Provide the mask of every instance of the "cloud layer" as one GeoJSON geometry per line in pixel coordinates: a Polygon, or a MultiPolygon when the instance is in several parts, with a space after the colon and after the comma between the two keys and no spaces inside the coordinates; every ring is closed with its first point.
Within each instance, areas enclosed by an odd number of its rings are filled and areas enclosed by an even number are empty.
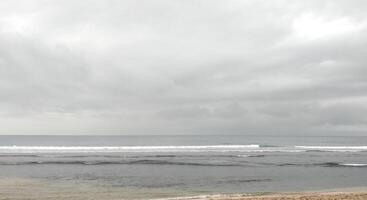
{"type": "Polygon", "coordinates": [[[283,0],[269,1],[235,0],[223,1],[195,0],[191,1],[155,0],[60,1],[28,0],[19,1],[3,0],[0,4],[0,134],[317,134],[322,135],[327,134],[364,133],[367,129],[367,33],[367,2],[360,0],[309,0],[301,1],[283,0]]]}

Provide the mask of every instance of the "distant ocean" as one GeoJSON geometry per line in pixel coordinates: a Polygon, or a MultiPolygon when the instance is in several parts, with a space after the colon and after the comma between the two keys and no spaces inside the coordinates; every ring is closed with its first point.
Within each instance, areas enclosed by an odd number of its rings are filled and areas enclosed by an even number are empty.
{"type": "Polygon", "coordinates": [[[164,190],[187,195],[225,193],[269,192],[276,191],[298,191],[367,186],[367,137],[329,137],[273,136],[0,136],[0,178],[22,178],[42,180],[53,182],[79,184],[118,188],[130,188],[130,192],[139,191],[146,189],[164,190]]]}

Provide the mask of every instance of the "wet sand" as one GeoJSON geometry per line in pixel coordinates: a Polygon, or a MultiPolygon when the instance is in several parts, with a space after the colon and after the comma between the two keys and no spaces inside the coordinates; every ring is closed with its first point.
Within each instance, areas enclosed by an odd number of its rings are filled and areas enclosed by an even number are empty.
{"type": "Polygon", "coordinates": [[[340,189],[332,191],[305,192],[289,193],[268,193],[246,194],[233,194],[205,195],[187,196],[187,194],[178,191],[159,189],[141,189],[143,190],[115,187],[100,187],[81,184],[67,184],[52,184],[42,181],[26,179],[9,179],[5,178],[0,180],[0,200],[50,200],[80,200],[84,199],[93,200],[141,199],[174,200],[258,200],[367,200],[367,188],[358,188],[340,189]]]}
{"type": "MultiPolygon", "coordinates": [[[[234,195],[222,195],[201,197],[193,198],[188,198],[191,200],[200,200],[204,199],[217,200],[367,200],[367,192],[343,192],[323,193],[319,193],[311,192],[309,193],[283,193],[255,195],[240,195],[242,194],[234,195]]],[[[186,198],[182,198],[187,200],[189,200],[186,198]]],[[[177,198],[175,199],[179,199],[181,198],[177,198]]]]}

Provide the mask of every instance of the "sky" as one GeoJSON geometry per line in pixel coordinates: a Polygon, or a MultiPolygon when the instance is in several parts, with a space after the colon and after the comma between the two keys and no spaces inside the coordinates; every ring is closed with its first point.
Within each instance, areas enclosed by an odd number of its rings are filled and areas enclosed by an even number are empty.
{"type": "Polygon", "coordinates": [[[318,135],[367,135],[367,1],[363,0],[185,0],[64,0],[60,1],[40,0],[0,0],[0,134],[124,134],[181,134],[318,135]]]}

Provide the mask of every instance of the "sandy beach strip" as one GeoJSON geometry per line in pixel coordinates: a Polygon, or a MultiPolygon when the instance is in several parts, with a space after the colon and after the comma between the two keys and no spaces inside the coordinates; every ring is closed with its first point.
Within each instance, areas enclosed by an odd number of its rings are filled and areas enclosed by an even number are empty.
{"type": "Polygon", "coordinates": [[[57,200],[80,200],[84,199],[93,200],[125,200],[132,199],[177,200],[367,200],[367,188],[348,188],[325,191],[296,192],[278,193],[263,193],[241,194],[224,194],[208,195],[186,196],[179,192],[160,190],[159,191],[142,189],[141,191],[133,190],[135,191],[125,190],[127,188],[93,187],[77,184],[78,185],[61,184],[53,185],[46,182],[27,179],[0,179],[0,200],[34,200],[50,199],[57,200]]]}
{"type": "Polygon", "coordinates": [[[367,191],[365,192],[328,192],[322,193],[318,192],[296,193],[277,193],[271,194],[249,195],[245,194],[225,195],[204,195],[193,197],[186,197],[168,198],[168,200],[367,200],[367,191]]]}

